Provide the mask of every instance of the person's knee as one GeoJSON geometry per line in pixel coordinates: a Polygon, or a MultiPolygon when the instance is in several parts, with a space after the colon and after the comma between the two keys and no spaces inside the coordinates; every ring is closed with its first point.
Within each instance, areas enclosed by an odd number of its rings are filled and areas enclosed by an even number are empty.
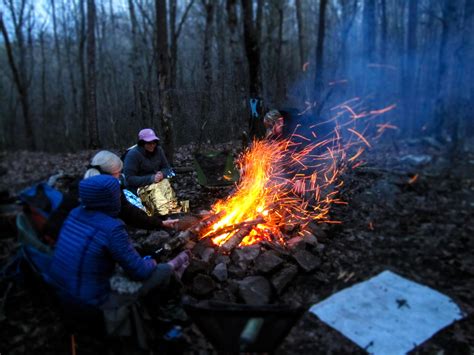
{"type": "Polygon", "coordinates": [[[148,279],[144,283],[140,291],[144,294],[148,293],[151,289],[156,288],[164,288],[169,285],[172,274],[172,269],[170,265],[166,264],[158,264],[156,268],[148,279]]]}

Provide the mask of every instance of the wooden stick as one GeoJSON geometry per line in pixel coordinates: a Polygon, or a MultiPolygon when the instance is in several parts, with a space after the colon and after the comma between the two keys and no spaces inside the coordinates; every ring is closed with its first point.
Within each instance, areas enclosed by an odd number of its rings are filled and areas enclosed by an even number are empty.
{"type": "Polygon", "coordinates": [[[196,225],[191,228],[190,228],[194,233],[199,234],[201,230],[205,228],[218,221],[218,219],[226,212],[222,211],[220,213],[212,215],[202,220],[196,225]]]}
{"type": "Polygon", "coordinates": [[[227,226],[223,227],[208,235],[206,235],[206,238],[213,238],[222,234],[231,232],[232,231],[241,228],[249,226],[254,226],[258,224],[265,223],[265,221],[263,217],[262,217],[255,218],[257,219],[242,222],[227,226]]]}
{"type": "Polygon", "coordinates": [[[254,225],[249,225],[244,227],[243,227],[237,231],[220,247],[221,250],[225,252],[229,252],[235,248],[242,240],[252,229],[254,225]]]}

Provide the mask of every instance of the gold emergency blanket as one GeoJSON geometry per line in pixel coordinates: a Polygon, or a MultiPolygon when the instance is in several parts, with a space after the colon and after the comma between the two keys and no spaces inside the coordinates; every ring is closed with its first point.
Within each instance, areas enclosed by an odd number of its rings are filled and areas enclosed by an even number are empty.
{"type": "Polygon", "coordinates": [[[151,216],[156,214],[165,215],[182,212],[189,212],[189,201],[178,201],[175,193],[168,179],[163,179],[161,182],[138,188],[137,192],[146,210],[147,214],[151,216]]]}

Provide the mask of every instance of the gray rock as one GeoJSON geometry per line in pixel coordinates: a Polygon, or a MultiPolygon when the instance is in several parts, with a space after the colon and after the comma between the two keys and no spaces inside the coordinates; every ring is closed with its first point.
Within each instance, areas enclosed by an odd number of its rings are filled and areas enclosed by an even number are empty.
{"type": "Polygon", "coordinates": [[[318,241],[316,236],[309,231],[308,230],[304,230],[302,231],[303,237],[303,239],[305,243],[310,245],[312,246],[316,246],[318,245],[318,241]]]}
{"type": "Polygon", "coordinates": [[[305,250],[298,250],[293,256],[302,269],[306,271],[311,271],[315,269],[316,267],[320,266],[321,262],[320,258],[305,250]]]}
{"type": "Polygon", "coordinates": [[[302,236],[296,236],[287,241],[287,246],[292,249],[294,250],[301,249],[305,249],[306,245],[302,236]]]}
{"type": "Polygon", "coordinates": [[[205,249],[200,253],[200,255],[201,259],[204,261],[209,262],[212,257],[215,253],[215,249],[213,248],[209,247],[205,249]]]}
{"type": "Polygon", "coordinates": [[[210,293],[215,289],[216,285],[214,281],[210,276],[202,274],[199,274],[194,277],[193,282],[192,291],[195,295],[202,296],[208,295],[210,293]]]}
{"type": "Polygon", "coordinates": [[[170,239],[170,235],[167,231],[159,230],[161,231],[156,231],[152,233],[148,236],[141,240],[140,243],[143,247],[149,247],[158,248],[158,246],[163,245],[164,242],[170,239]]]}
{"type": "Polygon", "coordinates": [[[223,254],[216,256],[215,263],[217,264],[222,263],[226,264],[226,265],[230,263],[231,261],[230,257],[227,255],[221,255],[223,254]]]}
{"type": "Polygon", "coordinates": [[[256,270],[266,273],[270,272],[277,268],[277,267],[283,263],[283,260],[279,257],[278,257],[274,251],[267,251],[261,255],[256,259],[255,264],[256,270]]]}
{"type": "Polygon", "coordinates": [[[248,246],[241,248],[236,248],[232,254],[232,260],[236,263],[240,263],[242,262],[247,264],[255,260],[260,253],[260,246],[258,245],[250,245],[252,246],[248,246]]]}
{"type": "Polygon", "coordinates": [[[186,273],[190,274],[203,273],[209,273],[210,269],[211,268],[209,263],[205,261],[196,258],[192,258],[190,262],[190,264],[186,270],[186,273]]]}
{"type": "Polygon", "coordinates": [[[272,277],[271,282],[276,291],[280,294],[284,289],[294,278],[297,274],[298,270],[297,266],[289,264],[287,266],[282,269],[272,277]]]}
{"type": "Polygon", "coordinates": [[[323,226],[314,222],[311,222],[306,226],[305,231],[307,231],[314,235],[317,239],[318,241],[323,242],[326,240],[327,240],[327,235],[323,228],[323,226]]]}
{"type": "Polygon", "coordinates": [[[234,264],[230,264],[228,267],[228,274],[232,277],[237,278],[241,278],[245,276],[246,274],[246,269],[241,266],[242,265],[234,264]]]}
{"type": "Polygon", "coordinates": [[[221,282],[227,280],[228,276],[227,267],[225,263],[218,263],[212,272],[212,274],[217,280],[221,282]]]}
{"type": "Polygon", "coordinates": [[[264,304],[268,304],[271,294],[271,289],[270,284],[267,279],[261,276],[249,276],[239,282],[239,294],[245,302],[247,304],[254,304],[258,305],[264,304]]]}

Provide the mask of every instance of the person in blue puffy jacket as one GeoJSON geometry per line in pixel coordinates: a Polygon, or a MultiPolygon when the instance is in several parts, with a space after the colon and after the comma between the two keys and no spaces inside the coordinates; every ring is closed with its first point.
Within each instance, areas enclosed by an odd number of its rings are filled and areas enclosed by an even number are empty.
{"type": "Polygon", "coordinates": [[[180,274],[189,263],[189,256],[185,251],[167,263],[158,264],[151,258],[142,258],[134,248],[125,229],[125,224],[117,218],[120,211],[121,202],[119,181],[111,175],[97,175],[81,181],[79,185],[80,206],[71,211],[61,230],[49,272],[50,277],[56,286],[67,293],[73,300],[90,305],[99,306],[109,302],[114,295],[110,288],[109,279],[114,273],[117,262],[131,279],[144,281],[139,293],[143,294],[156,287],[166,287],[173,273],[180,274]]]}

